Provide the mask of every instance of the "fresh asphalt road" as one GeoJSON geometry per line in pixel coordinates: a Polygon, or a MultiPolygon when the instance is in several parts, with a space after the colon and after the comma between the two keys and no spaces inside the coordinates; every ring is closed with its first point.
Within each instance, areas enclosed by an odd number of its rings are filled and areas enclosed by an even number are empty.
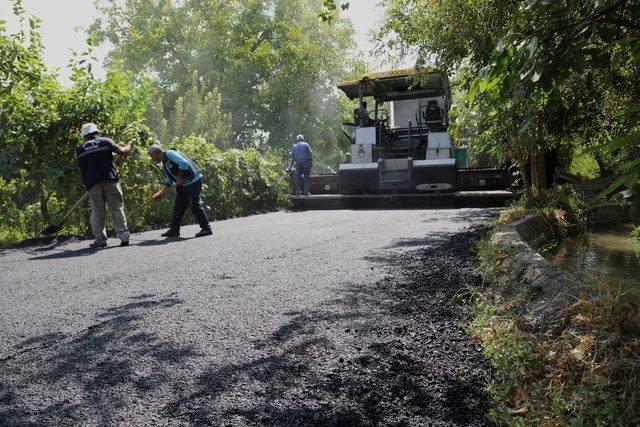
{"type": "Polygon", "coordinates": [[[99,251],[87,249],[89,241],[71,241],[58,246],[37,246],[0,252],[0,424],[124,424],[139,425],[176,424],[220,420],[234,424],[250,423],[249,413],[260,412],[267,404],[289,410],[295,403],[296,371],[306,370],[309,363],[331,366],[330,355],[353,353],[352,343],[342,327],[370,328],[383,313],[359,308],[359,298],[366,298],[366,288],[386,276],[395,256],[413,248],[435,245],[471,225],[488,221],[497,212],[493,209],[466,209],[458,210],[384,210],[280,212],[213,223],[214,237],[192,239],[198,228],[191,226],[182,228],[183,239],[164,240],[158,231],[133,234],[130,247],[113,246],[99,251]]]}

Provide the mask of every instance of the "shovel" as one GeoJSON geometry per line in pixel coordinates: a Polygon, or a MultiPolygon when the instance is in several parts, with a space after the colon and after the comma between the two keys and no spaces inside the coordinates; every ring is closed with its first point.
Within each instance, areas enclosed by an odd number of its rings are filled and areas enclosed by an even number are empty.
{"type": "Polygon", "coordinates": [[[86,201],[89,196],[89,192],[85,192],[84,194],[78,201],[65,215],[59,223],[53,224],[49,226],[40,233],[43,235],[50,235],[55,234],[62,230],[65,223],[71,215],[74,212],[86,201]]]}

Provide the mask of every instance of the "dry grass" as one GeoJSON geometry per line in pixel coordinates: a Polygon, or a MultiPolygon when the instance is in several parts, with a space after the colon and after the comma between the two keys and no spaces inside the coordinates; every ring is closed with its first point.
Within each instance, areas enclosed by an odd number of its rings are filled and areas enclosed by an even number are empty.
{"type": "MultiPolygon", "coordinates": [[[[534,425],[551,426],[574,425],[640,425],[640,378],[640,303],[636,295],[604,286],[591,296],[583,295],[575,303],[564,310],[565,321],[544,333],[528,333],[521,328],[520,316],[512,308],[518,306],[519,291],[504,294],[504,282],[518,280],[510,269],[508,257],[481,247],[479,251],[485,276],[493,276],[491,282],[495,284],[485,292],[477,295],[472,309],[470,331],[482,344],[487,357],[497,371],[489,389],[494,401],[491,417],[498,425],[534,425]]],[[[512,281],[512,288],[526,286],[512,281]]]]}
{"type": "MultiPolygon", "coordinates": [[[[523,309],[530,297],[527,285],[521,281],[521,269],[513,261],[513,254],[506,249],[499,251],[487,241],[481,241],[477,248],[481,263],[479,271],[490,285],[485,291],[477,294],[471,307],[469,332],[482,343],[486,357],[496,370],[488,392],[494,398],[490,417],[497,425],[576,426],[588,425],[611,426],[640,425],[640,295],[624,291],[615,286],[602,286],[579,298],[559,314],[565,320],[542,333],[526,332],[522,326],[523,309]]],[[[585,230],[589,227],[586,214],[588,207],[583,201],[564,189],[546,192],[529,192],[501,213],[498,225],[512,222],[529,214],[541,214],[554,228],[558,237],[585,230]]]]}
{"type": "Polygon", "coordinates": [[[508,208],[501,211],[496,221],[497,225],[509,224],[525,217],[527,213],[526,209],[523,206],[513,205],[508,208]]]}

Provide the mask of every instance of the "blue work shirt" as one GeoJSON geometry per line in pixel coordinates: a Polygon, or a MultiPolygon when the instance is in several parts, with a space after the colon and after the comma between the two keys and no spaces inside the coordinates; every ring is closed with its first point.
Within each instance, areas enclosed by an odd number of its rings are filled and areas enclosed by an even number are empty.
{"type": "Polygon", "coordinates": [[[200,168],[188,157],[176,150],[166,150],[163,155],[163,167],[165,174],[164,185],[172,186],[182,174],[183,180],[182,186],[185,187],[197,182],[203,178],[200,168]]]}
{"type": "Polygon", "coordinates": [[[298,141],[292,148],[290,153],[293,158],[296,162],[301,162],[310,161],[312,157],[312,151],[308,143],[304,141],[298,141]]]}

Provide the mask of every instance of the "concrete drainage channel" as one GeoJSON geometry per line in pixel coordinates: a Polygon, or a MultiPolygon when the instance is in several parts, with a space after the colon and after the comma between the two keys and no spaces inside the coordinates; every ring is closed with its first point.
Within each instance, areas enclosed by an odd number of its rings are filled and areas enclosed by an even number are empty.
{"type": "MultiPolygon", "coordinates": [[[[564,270],[548,261],[534,248],[543,248],[559,240],[553,228],[541,215],[530,215],[504,227],[492,235],[490,243],[498,252],[507,253],[511,258],[511,268],[519,271],[521,281],[527,285],[529,301],[523,307],[526,314],[525,327],[532,331],[543,331],[562,320],[564,308],[575,302],[580,294],[589,294],[589,288],[564,270]]],[[[592,208],[589,214],[590,223],[596,227],[627,221],[629,217],[629,207],[624,205],[603,205],[592,208]]]]}

